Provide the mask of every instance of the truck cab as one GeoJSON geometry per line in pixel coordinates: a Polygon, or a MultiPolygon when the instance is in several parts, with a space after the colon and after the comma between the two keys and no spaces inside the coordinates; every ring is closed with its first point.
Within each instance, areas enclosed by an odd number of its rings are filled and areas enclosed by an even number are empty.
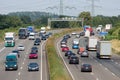
{"type": "Polygon", "coordinates": [[[19,39],[26,39],[28,36],[28,32],[27,28],[20,28],[18,32],[19,39]]]}
{"type": "Polygon", "coordinates": [[[18,65],[17,60],[18,60],[17,55],[9,53],[6,57],[5,64],[5,70],[17,70],[18,69],[18,65]]]}
{"type": "Polygon", "coordinates": [[[5,43],[5,47],[14,47],[15,45],[15,33],[13,32],[9,32],[5,33],[5,38],[4,39],[5,43]]]}

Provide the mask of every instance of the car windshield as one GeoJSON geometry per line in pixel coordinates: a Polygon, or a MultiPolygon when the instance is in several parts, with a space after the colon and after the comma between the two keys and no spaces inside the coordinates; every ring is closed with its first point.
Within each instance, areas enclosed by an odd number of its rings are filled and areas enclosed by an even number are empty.
{"type": "Polygon", "coordinates": [[[18,53],[18,51],[11,51],[14,53],[18,53]]]}
{"type": "Polygon", "coordinates": [[[32,47],[32,49],[37,49],[37,47],[32,47]]]}
{"type": "Polygon", "coordinates": [[[29,66],[34,67],[39,65],[36,63],[30,63],[29,66]]]}
{"type": "Polygon", "coordinates": [[[36,51],[32,51],[30,54],[37,54],[36,51]]]}
{"type": "Polygon", "coordinates": [[[21,45],[17,46],[20,47],[24,47],[21,45]]]}
{"type": "Polygon", "coordinates": [[[71,57],[71,59],[77,59],[77,57],[71,57]]]}
{"type": "Polygon", "coordinates": [[[90,64],[83,64],[83,66],[90,67],[90,64]]]}

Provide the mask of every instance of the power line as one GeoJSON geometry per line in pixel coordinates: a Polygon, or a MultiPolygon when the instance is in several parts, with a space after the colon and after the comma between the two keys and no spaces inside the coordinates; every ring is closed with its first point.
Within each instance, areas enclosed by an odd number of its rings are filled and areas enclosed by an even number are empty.
{"type": "Polygon", "coordinates": [[[63,15],[63,0],[60,0],[60,8],[59,15],[63,15]]]}

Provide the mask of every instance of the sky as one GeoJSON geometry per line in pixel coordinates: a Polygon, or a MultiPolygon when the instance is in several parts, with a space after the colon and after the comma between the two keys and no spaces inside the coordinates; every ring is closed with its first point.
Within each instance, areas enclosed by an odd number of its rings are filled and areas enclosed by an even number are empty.
{"type": "MultiPolygon", "coordinates": [[[[0,0],[0,14],[7,14],[11,12],[15,12],[28,11],[34,11],[49,12],[56,14],[60,15],[59,14],[60,5],[60,0],[0,0]]],[[[120,15],[120,0],[94,0],[94,14],[93,14],[94,16],[98,15],[111,16],[116,16],[120,15]]],[[[62,0],[63,2],[63,14],[65,15],[74,16],[78,16],[80,13],[84,11],[88,11],[93,12],[91,11],[92,9],[92,5],[91,7],[92,0],[62,0]]]]}

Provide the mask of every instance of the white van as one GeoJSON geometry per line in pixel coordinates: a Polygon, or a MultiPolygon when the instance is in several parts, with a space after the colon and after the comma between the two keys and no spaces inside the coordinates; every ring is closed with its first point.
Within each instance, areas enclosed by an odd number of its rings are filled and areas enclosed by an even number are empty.
{"type": "Polygon", "coordinates": [[[34,40],[35,38],[35,33],[33,32],[32,31],[29,35],[29,40],[34,40]]]}

